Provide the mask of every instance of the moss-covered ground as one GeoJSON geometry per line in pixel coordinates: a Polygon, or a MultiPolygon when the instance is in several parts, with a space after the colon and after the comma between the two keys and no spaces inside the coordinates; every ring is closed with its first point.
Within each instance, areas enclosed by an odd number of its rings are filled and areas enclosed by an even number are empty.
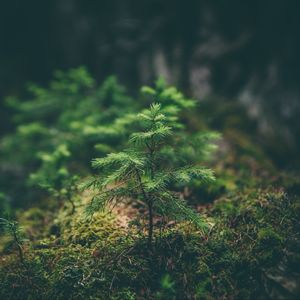
{"type": "Polygon", "coordinates": [[[154,248],[150,251],[147,247],[147,242],[142,230],[129,220],[139,206],[115,208],[112,213],[106,212],[95,214],[92,219],[87,219],[83,213],[86,195],[81,194],[75,213],[71,215],[69,207],[57,207],[50,198],[46,200],[38,206],[18,213],[18,220],[27,239],[23,246],[25,259],[22,264],[19,260],[17,251],[7,236],[1,238],[2,246],[0,260],[0,299],[181,299],[296,299],[300,294],[300,230],[300,179],[296,174],[279,172],[249,140],[233,131],[228,131],[224,136],[217,159],[213,166],[216,171],[217,181],[214,185],[197,187],[190,194],[190,204],[194,206],[210,225],[210,231],[203,232],[186,223],[171,223],[162,231],[157,230],[154,248]]]}

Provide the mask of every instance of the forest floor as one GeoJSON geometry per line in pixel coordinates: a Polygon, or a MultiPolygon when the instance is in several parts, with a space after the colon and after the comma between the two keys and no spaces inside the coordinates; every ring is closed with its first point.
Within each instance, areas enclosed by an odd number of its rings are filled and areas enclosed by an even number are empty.
{"type": "Polygon", "coordinates": [[[47,199],[36,206],[18,213],[18,220],[28,240],[23,244],[24,262],[19,261],[17,251],[7,237],[3,237],[0,261],[0,299],[182,299],[297,299],[300,294],[300,238],[299,234],[300,200],[300,179],[295,173],[279,172],[259,150],[243,137],[239,141],[237,133],[232,132],[225,134],[221,150],[213,166],[216,171],[217,183],[210,186],[199,186],[190,197],[190,205],[194,206],[210,226],[209,231],[204,232],[185,222],[175,222],[167,224],[164,229],[157,227],[153,249],[148,249],[142,220],[132,221],[142,209],[140,204],[132,200],[132,206],[116,206],[112,212],[105,211],[94,215],[92,219],[83,218],[83,205],[88,199],[89,194],[82,194],[74,214],[70,214],[70,206],[58,207],[51,199],[47,199]]]}

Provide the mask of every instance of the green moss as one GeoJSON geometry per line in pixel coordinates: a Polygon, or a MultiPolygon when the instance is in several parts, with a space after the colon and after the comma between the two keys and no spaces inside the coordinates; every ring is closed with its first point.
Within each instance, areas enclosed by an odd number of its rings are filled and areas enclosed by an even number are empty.
{"type": "Polygon", "coordinates": [[[29,260],[23,265],[15,262],[11,262],[10,264],[1,265],[0,274],[0,299],[7,299],[8,295],[12,299],[42,299],[45,291],[49,290],[48,282],[44,272],[42,264],[37,260],[29,260]]]}
{"type": "Polygon", "coordinates": [[[282,246],[283,238],[271,228],[263,228],[258,231],[256,247],[258,255],[258,259],[262,265],[266,264],[271,265],[279,261],[280,255],[282,251],[282,246]]]}
{"type": "Polygon", "coordinates": [[[264,228],[260,229],[257,235],[258,245],[258,247],[263,248],[261,249],[276,247],[280,246],[282,244],[283,238],[271,228],[264,228]]]}
{"type": "Polygon", "coordinates": [[[238,209],[239,209],[235,204],[230,201],[222,200],[224,201],[220,201],[216,202],[213,208],[214,212],[221,215],[226,217],[235,216],[238,214],[238,209]]]}
{"type": "Polygon", "coordinates": [[[30,209],[29,209],[25,211],[22,215],[22,220],[34,221],[39,222],[43,220],[44,220],[45,216],[45,212],[41,209],[37,207],[35,207],[30,209]]]}
{"type": "MultiPolygon", "coordinates": [[[[281,260],[285,246],[293,254],[289,260],[290,270],[299,263],[299,258],[296,254],[300,246],[294,208],[298,205],[300,199],[288,197],[284,192],[277,189],[255,189],[249,188],[229,194],[221,199],[203,213],[209,216],[211,227],[209,232],[203,233],[187,223],[180,223],[165,230],[157,239],[152,253],[148,252],[146,239],[137,233],[134,225],[131,229],[120,226],[117,215],[112,215],[105,212],[96,214],[92,222],[84,217],[82,209],[78,208],[74,215],[69,215],[64,209],[60,210],[53,224],[59,229],[54,236],[49,230],[47,237],[40,236],[33,244],[33,248],[26,248],[25,267],[16,262],[14,255],[3,256],[0,266],[0,298],[10,294],[12,299],[18,299],[22,296],[33,299],[63,299],[67,298],[82,299],[99,299],[99,295],[105,299],[185,299],[189,298],[202,299],[219,299],[223,298],[240,299],[264,298],[266,292],[261,277],[262,272],[274,268],[281,260]]],[[[32,226],[40,221],[40,211],[31,211],[22,215],[23,220],[33,221],[32,226]]]]}

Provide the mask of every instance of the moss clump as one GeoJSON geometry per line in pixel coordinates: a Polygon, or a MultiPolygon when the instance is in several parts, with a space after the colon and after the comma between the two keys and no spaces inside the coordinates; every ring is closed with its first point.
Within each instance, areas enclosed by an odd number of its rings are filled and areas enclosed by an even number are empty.
{"type": "Polygon", "coordinates": [[[78,244],[89,247],[93,245],[100,240],[106,243],[111,243],[115,239],[123,235],[122,229],[118,226],[116,217],[108,212],[98,213],[93,216],[93,222],[79,214],[74,215],[73,218],[65,219],[60,223],[60,227],[62,231],[61,238],[61,242],[66,244],[71,243],[78,244]]]}
{"type": "Polygon", "coordinates": [[[283,238],[271,228],[263,228],[258,231],[257,238],[256,248],[258,256],[257,255],[258,259],[262,266],[268,265],[270,266],[279,261],[280,256],[282,253],[282,248],[283,238]]]}
{"type": "Polygon", "coordinates": [[[264,228],[260,229],[257,235],[258,245],[258,247],[263,249],[267,248],[271,248],[280,246],[282,244],[283,238],[271,228],[264,228]]]}

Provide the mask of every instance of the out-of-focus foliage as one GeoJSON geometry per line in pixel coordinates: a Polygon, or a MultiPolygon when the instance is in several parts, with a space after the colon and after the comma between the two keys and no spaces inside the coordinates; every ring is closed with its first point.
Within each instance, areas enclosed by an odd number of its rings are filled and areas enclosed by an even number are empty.
{"type": "Polygon", "coordinates": [[[75,210],[75,204],[74,202],[78,192],[77,185],[79,178],[77,175],[71,175],[67,167],[67,161],[71,154],[68,150],[66,144],[62,144],[57,147],[53,153],[40,153],[40,159],[42,160],[42,164],[36,173],[30,173],[29,184],[31,186],[38,186],[45,190],[53,197],[60,201],[64,200],[69,202],[72,207],[72,214],[75,210]]]}
{"type": "MultiPolygon", "coordinates": [[[[73,171],[83,172],[89,168],[88,161],[98,153],[110,152],[113,147],[117,147],[122,141],[122,127],[115,129],[111,125],[116,118],[124,115],[130,107],[134,112],[135,102],[127,95],[124,88],[118,84],[115,77],[110,77],[97,87],[95,81],[83,67],[65,72],[56,72],[54,79],[47,88],[32,85],[29,87],[30,99],[20,100],[13,98],[7,100],[9,106],[15,110],[14,119],[16,126],[15,132],[4,137],[1,141],[1,157],[3,162],[1,166],[1,185],[7,188],[7,192],[17,199],[19,194],[24,198],[31,198],[31,193],[23,192],[28,190],[25,185],[30,174],[36,172],[40,168],[44,169],[44,176],[52,177],[56,174],[47,174],[45,169],[53,173],[57,172],[61,173],[69,169],[73,171]],[[60,157],[68,158],[59,166],[54,169],[56,156],[66,153],[60,157]],[[45,164],[50,165],[52,160],[52,171],[45,164]],[[62,148],[67,148],[62,152],[62,148]]],[[[21,200],[13,200],[19,202],[21,200]]]]}

